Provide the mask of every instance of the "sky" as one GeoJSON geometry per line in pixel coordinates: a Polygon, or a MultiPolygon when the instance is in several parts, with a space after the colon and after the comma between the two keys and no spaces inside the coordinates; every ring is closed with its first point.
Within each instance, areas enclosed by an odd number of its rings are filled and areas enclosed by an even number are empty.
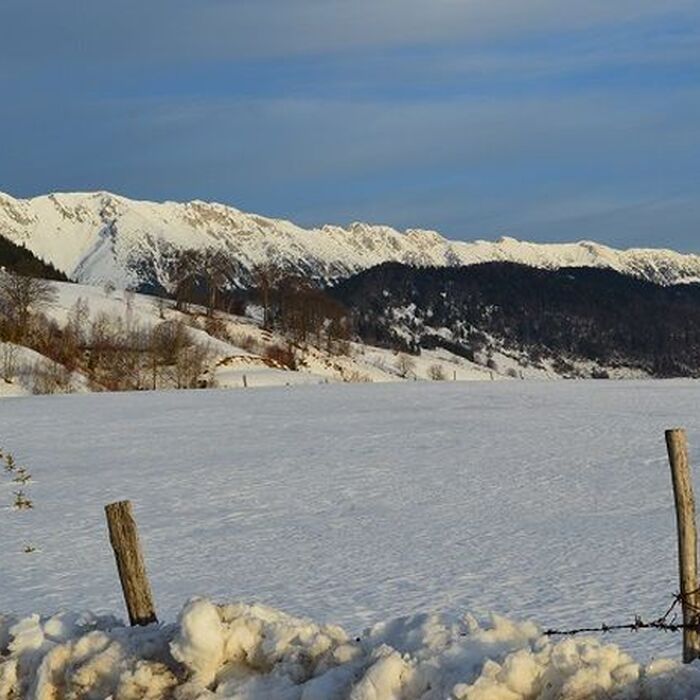
{"type": "Polygon", "coordinates": [[[108,190],[139,199],[212,200],[306,225],[367,221],[405,228],[431,228],[456,239],[495,238],[504,235],[543,242],[589,239],[621,247],[658,246],[700,252],[700,2],[692,0],[275,0],[0,0],[0,190],[22,198],[54,191],[108,190]]]}

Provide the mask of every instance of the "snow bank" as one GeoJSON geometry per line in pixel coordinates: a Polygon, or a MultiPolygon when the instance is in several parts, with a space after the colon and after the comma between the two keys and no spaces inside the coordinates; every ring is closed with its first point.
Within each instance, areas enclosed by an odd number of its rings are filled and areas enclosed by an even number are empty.
{"type": "Polygon", "coordinates": [[[36,700],[89,699],[136,700],[228,698],[239,700],[481,700],[644,698],[674,699],[700,697],[700,665],[684,666],[664,659],[642,667],[613,645],[604,645],[592,638],[550,642],[532,622],[518,623],[496,616],[481,625],[471,616],[456,618],[432,614],[417,615],[378,625],[351,639],[341,627],[318,625],[260,605],[216,605],[206,599],[194,599],[185,605],[176,624],[131,629],[111,617],[62,613],[46,619],[35,615],[21,620],[0,616],[0,699],[32,698],[36,700]]]}

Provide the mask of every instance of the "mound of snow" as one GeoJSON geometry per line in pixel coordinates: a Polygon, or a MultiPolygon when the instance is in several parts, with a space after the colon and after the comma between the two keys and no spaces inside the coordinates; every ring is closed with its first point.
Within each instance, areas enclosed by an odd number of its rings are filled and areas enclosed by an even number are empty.
{"type": "Polygon", "coordinates": [[[532,622],[517,623],[495,615],[482,625],[470,616],[455,618],[433,614],[421,614],[378,625],[353,640],[342,628],[295,618],[268,607],[241,604],[217,605],[205,599],[194,599],[185,605],[176,624],[129,629],[112,617],[62,613],[45,619],[36,615],[20,620],[0,616],[0,699],[27,697],[42,699],[107,698],[114,700],[229,698],[239,700],[444,700],[497,700],[611,698],[657,698],[666,700],[695,697],[700,693],[700,664],[685,666],[665,659],[642,667],[614,645],[604,645],[592,638],[550,642],[532,622]]]}

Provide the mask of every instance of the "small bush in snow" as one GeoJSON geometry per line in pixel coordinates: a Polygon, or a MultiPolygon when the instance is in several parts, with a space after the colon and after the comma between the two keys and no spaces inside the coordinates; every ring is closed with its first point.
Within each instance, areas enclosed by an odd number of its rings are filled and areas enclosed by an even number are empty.
{"type": "Polygon", "coordinates": [[[403,378],[407,378],[414,374],[415,366],[415,360],[407,354],[401,353],[397,356],[396,365],[396,369],[399,375],[403,378]]]}
{"type": "Polygon", "coordinates": [[[0,370],[2,373],[2,379],[7,383],[11,383],[15,377],[18,369],[18,364],[17,360],[18,354],[18,347],[10,343],[3,343],[0,352],[0,370]]]}
{"type": "Polygon", "coordinates": [[[50,360],[38,361],[34,366],[33,371],[33,376],[32,393],[37,394],[47,394],[66,393],[70,391],[71,385],[71,374],[64,366],[50,360]]]}
{"type": "MultiPolygon", "coordinates": [[[[23,466],[18,465],[13,455],[10,453],[0,449],[0,458],[4,463],[4,474],[14,483],[26,488],[31,481],[31,475],[27,469],[23,466]]],[[[17,511],[26,511],[34,508],[34,503],[28,496],[24,488],[20,488],[14,492],[14,499],[11,503],[11,507],[17,511]]],[[[24,553],[30,553],[36,551],[36,547],[32,544],[28,543],[23,546],[24,553]]]]}
{"type": "Polygon", "coordinates": [[[209,316],[205,318],[204,326],[204,330],[211,336],[229,343],[232,340],[228,330],[226,322],[220,318],[215,316],[209,316]]]}
{"type": "Polygon", "coordinates": [[[32,500],[28,498],[23,490],[19,490],[15,492],[15,498],[13,506],[17,510],[31,510],[34,506],[32,500]]]}
{"type": "Polygon", "coordinates": [[[434,364],[429,367],[428,371],[428,375],[431,380],[436,381],[442,381],[446,380],[446,374],[444,369],[442,365],[438,364],[434,364]]]}
{"type": "Polygon", "coordinates": [[[353,370],[348,373],[343,375],[343,381],[350,383],[371,383],[372,381],[371,377],[357,370],[353,370]]]}
{"type": "Polygon", "coordinates": [[[253,335],[240,332],[232,332],[230,335],[230,341],[233,345],[252,353],[257,352],[260,348],[260,344],[253,335]]]}
{"type": "Polygon", "coordinates": [[[297,369],[297,359],[293,347],[290,345],[285,346],[278,344],[270,344],[265,349],[265,358],[279,365],[291,370],[297,369]]]}

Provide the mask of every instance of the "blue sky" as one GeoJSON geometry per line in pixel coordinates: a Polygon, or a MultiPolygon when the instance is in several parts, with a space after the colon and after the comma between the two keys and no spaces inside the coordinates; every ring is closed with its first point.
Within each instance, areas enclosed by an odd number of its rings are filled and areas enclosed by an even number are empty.
{"type": "Polygon", "coordinates": [[[539,241],[593,239],[619,246],[665,246],[700,252],[700,2],[679,0],[293,0],[2,0],[0,7],[0,189],[20,197],[55,191],[107,189],[137,198],[218,200],[258,213],[286,217],[306,225],[364,220],[404,227],[433,227],[454,238],[493,238],[504,234],[539,241]]]}

